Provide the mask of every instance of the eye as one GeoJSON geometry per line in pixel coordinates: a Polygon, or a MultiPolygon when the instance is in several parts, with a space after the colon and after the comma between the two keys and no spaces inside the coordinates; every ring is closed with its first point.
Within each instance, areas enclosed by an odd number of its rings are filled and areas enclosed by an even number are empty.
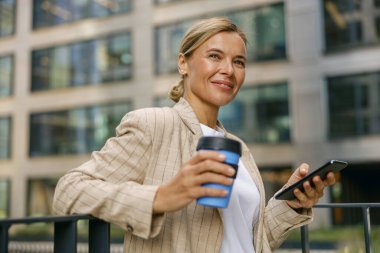
{"type": "Polygon", "coordinates": [[[212,53],[209,55],[209,59],[210,58],[214,60],[219,60],[221,58],[218,54],[214,53],[212,53]]]}
{"type": "Polygon", "coordinates": [[[245,66],[245,61],[241,60],[235,60],[234,63],[244,68],[245,66]]]}

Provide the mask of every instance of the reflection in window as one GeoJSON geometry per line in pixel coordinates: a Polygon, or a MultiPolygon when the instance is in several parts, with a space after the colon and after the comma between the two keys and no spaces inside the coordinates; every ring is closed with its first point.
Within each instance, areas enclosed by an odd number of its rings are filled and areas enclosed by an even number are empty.
{"type": "Polygon", "coordinates": [[[330,138],[338,138],[360,136],[372,134],[380,134],[380,72],[374,73],[336,77],[332,77],[327,79],[329,102],[329,134],[330,138]]]}
{"type": "Polygon", "coordinates": [[[13,57],[11,56],[0,56],[0,98],[10,96],[12,92],[13,74],[13,57]]]}
{"type": "Polygon", "coordinates": [[[260,172],[263,180],[265,192],[266,200],[267,201],[279,190],[286,184],[288,180],[292,173],[292,169],[291,166],[272,166],[268,167],[264,166],[260,166],[260,172]]]}
{"type": "Polygon", "coordinates": [[[32,90],[34,91],[95,84],[119,81],[131,78],[132,74],[131,40],[129,33],[88,41],[80,42],[68,45],[32,51],[32,90]]]}
{"type": "Polygon", "coordinates": [[[6,179],[0,179],[0,218],[5,218],[9,216],[10,204],[10,181],[6,179]]]}
{"type": "Polygon", "coordinates": [[[11,121],[10,117],[0,117],[0,160],[10,158],[11,144],[11,121]]]}
{"type": "Polygon", "coordinates": [[[94,150],[99,150],[104,144],[107,139],[115,134],[115,128],[119,123],[124,114],[131,110],[131,103],[116,103],[112,104],[78,108],[70,110],[41,113],[36,113],[31,115],[30,124],[30,156],[58,155],[63,154],[73,154],[88,153],[94,150]]]}
{"type": "Polygon", "coordinates": [[[56,178],[46,178],[42,179],[29,179],[27,187],[28,187],[27,206],[27,216],[47,216],[53,214],[52,209],[52,204],[55,187],[57,183],[58,179],[56,178]]]}
{"type": "Polygon", "coordinates": [[[14,34],[15,28],[15,18],[16,0],[0,0],[0,37],[8,36],[14,34]]]}
{"type": "Polygon", "coordinates": [[[221,108],[219,115],[219,119],[227,130],[237,135],[249,143],[251,141],[261,143],[277,143],[290,141],[290,120],[288,98],[288,88],[286,83],[279,83],[279,84],[252,86],[254,87],[242,88],[234,100],[228,105],[221,108]]]}
{"type": "Polygon", "coordinates": [[[127,12],[131,10],[131,0],[83,0],[79,1],[65,0],[34,0],[33,9],[33,28],[39,28],[53,26],[71,22],[79,20],[91,18],[104,17],[127,12]]]}
{"type": "Polygon", "coordinates": [[[325,37],[325,45],[327,50],[333,50],[379,42],[380,40],[378,19],[380,16],[380,7],[378,1],[375,1],[375,6],[372,6],[371,1],[341,0],[334,1],[330,0],[323,0],[324,7],[325,37]]]}
{"type": "MultiPolygon", "coordinates": [[[[261,7],[249,10],[228,12],[229,13],[217,13],[216,16],[227,16],[243,30],[246,34],[249,42],[247,46],[247,57],[249,62],[258,61],[282,59],[286,59],[286,44],[284,20],[284,7],[283,3],[261,7]]],[[[186,31],[196,20],[189,20],[174,24],[157,27],[155,30],[156,51],[155,60],[155,70],[157,74],[175,73],[177,69],[177,56],[181,39],[186,31]]]]}

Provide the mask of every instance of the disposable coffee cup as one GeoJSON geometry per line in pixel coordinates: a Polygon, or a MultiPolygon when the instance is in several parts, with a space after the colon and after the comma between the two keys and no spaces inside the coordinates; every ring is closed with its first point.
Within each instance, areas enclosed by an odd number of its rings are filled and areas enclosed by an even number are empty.
{"type": "MultiPolygon", "coordinates": [[[[240,142],[228,138],[222,137],[206,136],[200,138],[197,146],[197,150],[210,150],[220,152],[226,156],[224,163],[230,166],[235,169],[235,175],[231,178],[235,179],[237,174],[238,168],[239,159],[241,155],[241,146],[240,142]]],[[[202,185],[205,187],[209,187],[219,189],[224,189],[229,193],[223,197],[202,197],[197,199],[197,204],[205,206],[221,208],[226,208],[228,205],[232,191],[233,185],[225,185],[213,183],[207,183],[202,185]]]]}

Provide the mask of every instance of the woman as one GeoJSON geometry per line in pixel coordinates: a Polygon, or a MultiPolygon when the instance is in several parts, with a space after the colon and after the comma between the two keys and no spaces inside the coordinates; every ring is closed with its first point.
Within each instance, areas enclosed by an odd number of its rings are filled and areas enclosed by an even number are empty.
{"type": "MultiPolygon", "coordinates": [[[[109,139],[102,149],[92,154],[91,160],[72,170],[60,179],[56,189],[53,206],[56,213],[61,214],[81,213],[95,216],[118,225],[126,230],[124,252],[270,252],[281,244],[286,237],[290,229],[303,225],[311,221],[311,208],[323,194],[323,188],[336,182],[332,172],[324,182],[318,177],[313,178],[314,188],[305,182],[305,194],[295,189],[296,201],[282,201],[271,199],[266,207],[262,180],[253,158],[245,144],[239,139],[226,131],[217,119],[219,108],[231,102],[238,92],[245,78],[246,51],[246,36],[227,18],[213,18],[199,22],[189,29],[182,41],[178,61],[178,70],[183,79],[171,90],[171,98],[178,103],[172,108],[152,108],[136,110],[127,114],[116,129],[117,136],[109,139]],[[208,151],[196,152],[196,144],[202,135],[220,135],[240,141],[244,145],[238,172],[229,206],[224,210],[197,205],[195,199],[205,196],[225,196],[227,192],[201,186],[207,182],[218,183],[227,185],[233,182],[228,178],[235,173],[230,167],[222,163],[225,157],[217,152],[208,151]]],[[[308,165],[302,164],[289,179],[288,185],[307,175],[308,165]]]]}

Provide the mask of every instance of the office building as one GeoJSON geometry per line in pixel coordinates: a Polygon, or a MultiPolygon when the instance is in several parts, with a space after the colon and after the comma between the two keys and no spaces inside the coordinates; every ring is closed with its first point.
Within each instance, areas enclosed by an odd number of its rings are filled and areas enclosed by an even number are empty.
{"type": "MultiPolygon", "coordinates": [[[[83,1],[55,0],[0,0],[0,216],[48,215],[51,211],[51,199],[57,178],[88,159],[92,150],[99,149],[107,138],[114,134],[114,129],[125,112],[138,108],[171,104],[165,97],[170,88],[179,78],[176,69],[176,58],[179,42],[186,29],[197,20],[213,16],[228,16],[246,32],[249,42],[245,84],[234,102],[221,110],[220,119],[226,128],[246,140],[256,160],[267,188],[267,197],[284,184],[294,168],[305,161],[315,168],[331,159],[347,160],[351,166],[339,175],[340,183],[327,191],[323,201],[342,202],[380,202],[377,181],[380,171],[380,0],[374,0],[283,0],[87,0],[83,1]]],[[[354,213],[318,211],[318,223],[348,224],[358,222],[354,213]]],[[[380,219],[375,214],[372,221],[380,223],[380,219]]]]}

